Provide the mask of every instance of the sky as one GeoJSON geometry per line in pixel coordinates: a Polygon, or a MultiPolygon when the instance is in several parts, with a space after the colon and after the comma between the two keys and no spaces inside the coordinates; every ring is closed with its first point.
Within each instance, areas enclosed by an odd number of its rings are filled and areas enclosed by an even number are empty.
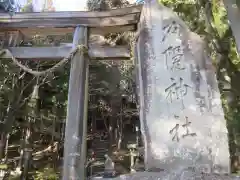
{"type": "Polygon", "coordinates": [[[57,11],[65,11],[63,10],[72,11],[77,11],[75,10],[81,11],[82,9],[82,11],[86,10],[86,8],[87,0],[54,0],[54,5],[57,11]]]}
{"type": "MultiPolygon", "coordinates": [[[[86,8],[87,0],[53,0],[53,5],[56,11],[84,11],[88,10],[86,8]]],[[[43,7],[44,3],[46,0],[32,0],[33,4],[34,11],[37,12],[41,12],[43,7]]],[[[14,0],[22,7],[27,4],[27,1],[29,0],[14,0]]],[[[142,0],[127,0],[131,3],[133,3],[137,1],[144,1],[142,0]]]]}
{"type": "MultiPolygon", "coordinates": [[[[54,8],[55,6],[56,11],[86,11],[86,6],[87,0],[53,0],[54,8]]],[[[32,0],[33,2],[34,11],[36,12],[40,12],[42,10],[41,8],[43,7],[45,0],[32,0]]],[[[21,7],[25,5],[27,2],[27,0],[16,0],[21,6],[21,7]]]]}
{"type": "MultiPolygon", "coordinates": [[[[51,0],[53,1],[53,5],[56,11],[87,11],[87,5],[86,5],[88,0],[51,0]]],[[[43,7],[46,0],[32,0],[33,4],[33,8],[35,12],[41,12],[43,7]]],[[[14,1],[22,7],[27,4],[28,0],[16,0],[14,1]]],[[[130,4],[132,4],[136,2],[140,2],[145,0],[128,0],[130,4]]]]}

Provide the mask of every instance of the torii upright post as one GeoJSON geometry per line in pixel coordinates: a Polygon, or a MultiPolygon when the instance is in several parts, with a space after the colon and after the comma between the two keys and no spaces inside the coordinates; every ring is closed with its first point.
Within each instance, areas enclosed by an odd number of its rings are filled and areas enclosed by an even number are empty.
{"type": "MultiPolygon", "coordinates": [[[[68,102],[67,114],[66,123],[65,137],[64,148],[64,162],[62,180],[84,180],[85,176],[85,170],[86,148],[86,144],[87,108],[88,103],[87,99],[88,93],[87,89],[88,85],[88,57],[85,56],[84,52],[80,51],[81,52],[77,52],[71,62],[71,66],[69,83],[68,102]]],[[[88,36],[87,27],[80,26],[75,29],[73,44],[73,49],[78,45],[82,45],[87,46],[88,36]]]]}

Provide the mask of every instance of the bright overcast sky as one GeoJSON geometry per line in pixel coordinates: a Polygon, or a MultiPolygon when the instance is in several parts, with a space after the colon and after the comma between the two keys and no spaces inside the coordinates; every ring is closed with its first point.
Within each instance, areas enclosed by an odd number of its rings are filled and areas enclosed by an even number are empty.
{"type": "MultiPolygon", "coordinates": [[[[55,6],[56,11],[82,11],[86,10],[86,4],[87,0],[53,0],[54,8],[55,6]]],[[[34,11],[41,11],[42,8],[44,4],[45,0],[32,0],[33,2],[34,11]]],[[[15,0],[18,1],[22,8],[27,2],[27,0],[15,0]]]]}
{"type": "Polygon", "coordinates": [[[53,0],[56,11],[82,11],[86,10],[86,6],[87,0],[53,0]]]}
{"type": "MultiPolygon", "coordinates": [[[[87,0],[53,0],[53,5],[56,11],[86,11],[86,8],[87,0]]],[[[33,4],[34,11],[37,12],[41,12],[45,1],[48,1],[46,0],[32,0],[33,4]]],[[[18,2],[21,6],[22,7],[26,4],[28,0],[16,0],[14,1],[18,2]]],[[[137,2],[136,1],[136,0],[127,0],[131,3],[137,2]]]]}

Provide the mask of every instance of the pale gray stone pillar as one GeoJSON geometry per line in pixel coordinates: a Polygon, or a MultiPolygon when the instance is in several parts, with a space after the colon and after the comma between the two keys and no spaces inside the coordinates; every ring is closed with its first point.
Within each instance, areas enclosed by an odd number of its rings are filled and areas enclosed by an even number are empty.
{"type": "Polygon", "coordinates": [[[137,42],[137,47],[138,61],[137,65],[139,77],[140,109],[141,129],[145,143],[145,164],[146,168],[158,171],[161,170],[175,172],[180,172],[190,167],[195,167],[201,172],[225,174],[230,172],[230,163],[228,141],[228,134],[227,130],[220,98],[220,95],[213,67],[210,60],[204,51],[204,43],[198,35],[190,31],[183,22],[170,10],[159,4],[157,0],[147,0],[142,10],[140,26],[141,32],[137,42]]]}

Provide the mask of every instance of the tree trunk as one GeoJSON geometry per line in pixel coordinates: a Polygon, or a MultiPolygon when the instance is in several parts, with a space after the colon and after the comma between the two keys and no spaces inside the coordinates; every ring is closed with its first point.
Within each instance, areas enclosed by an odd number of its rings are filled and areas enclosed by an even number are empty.
{"type": "MultiPolygon", "coordinates": [[[[2,132],[0,136],[0,160],[4,158],[5,152],[5,147],[8,134],[10,131],[12,127],[12,125],[14,121],[12,106],[11,100],[10,102],[9,100],[6,114],[4,121],[1,125],[1,127],[0,132],[2,129],[2,132]]],[[[14,89],[15,85],[14,82],[12,86],[14,89]]],[[[14,100],[14,97],[13,98],[14,100]]]]}
{"type": "Polygon", "coordinates": [[[37,78],[36,83],[36,84],[34,87],[32,95],[27,107],[27,112],[28,112],[30,116],[27,116],[27,127],[25,133],[25,139],[24,143],[25,145],[23,159],[23,171],[21,176],[21,180],[27,180],[28,178],[28,172],[30,171],[32,163],[33,142],[32,135],[33,137],[33,130],[32,123],[36,121],[36,120],[39,116],[39,110],[40,112],[39,105],[39,78],[37,78]]]}
{"type": "MultiPolygon", "coordinates": [[[[56,115],[56,116],[53,121],[52,130],[52,140],[51,144],[55,144],[55,140],[56,140],[54,136],[55,133],[57,128],[56,129],[57,120],[59,120],[58,115],[59,115],[59,111],[57,106],[56,105],[53,109],[53,110],[56,115]]],[[[53,163],[53,169],[56,169],[57,168],[58,158],[59,142],[56,142],[56,146],[54,146],[52,147],[53,157],[52,159],[53,163]]]]}
{"type": "Polygon", "coordinates": [[[0,160],[4,158],[4,151],[6,138],[5,133],[1,133],[0,138],[0,160]]]}
{"type": "Polygon", "coordinates": [[[118,128],[118,136],[117,149],[120,150],[121,148],[122,141],[123,135],[122,130],[123,132],[123,113],[122,108],[124,107],[121,107],[121,112],[119,120],[118,118],[118,123],[117,128],[118,126],[117,130],[118,128]]]}
{"type": "Polygon", "coordinates": [[[109,148],[108,153],[110,153],[111,155],[112,151],[112,146],[114,142],[114,137],[113,139],[114,135],[114,124],[115,118],[111,116],[109,120],[110,120],[109,123],[109,128],[108,126],[109,134],[109,148]]]}
{"type": "Polygon", "coordinates": [[[27,180],[28,178],[28,173],[31,167],[30,167],[32,159],[32,132],[31,123],[31,119],[29,116],[28,121],[28,127],[26,129],[25,134],[25,138],[24,142],[25,146],[23,154],[23,169],[20,180],[27,180]]]}
{"type": "Polygon", "coordinates": [[[18,174],[21,174],[22,172],[23,162],[24,154],[24,150],[25,142],[24,144],[25,131],[22,132],[22,137],[20,143],[20,150],[19,154],[20,152],[20,157],[16,170],[18,174]]]}
{"type": "Polygon", "coordinates": [[[5,154],[4,152],[5,157],[4,158],[4,162],[7,163],[8,157],[8,148],[10,135],[9,132],[6,136],[5,149],[5,154]]]}
{"type": "Polygon", "coordinates": [[[112,148],[114,144],[118,145],[118,142],[119,138],[118,139],[115,140],[114,135],[115,137],[115,129],[117,129],[118,133],[117,132],[118,136],[119,137],[119,133],[118,124],[119,120],[116,119],[118,118],[117,115],[118,113],[120,108],[119,104],[120,104],[119,96],[118,95],[114,95],[114,97],[113,95],[110,101],[110,103],[112,110],[112,111],[109,121],[110,119],[109,124],[109,153],[111,154],[113,150],[113,148],[112,148]]]}

